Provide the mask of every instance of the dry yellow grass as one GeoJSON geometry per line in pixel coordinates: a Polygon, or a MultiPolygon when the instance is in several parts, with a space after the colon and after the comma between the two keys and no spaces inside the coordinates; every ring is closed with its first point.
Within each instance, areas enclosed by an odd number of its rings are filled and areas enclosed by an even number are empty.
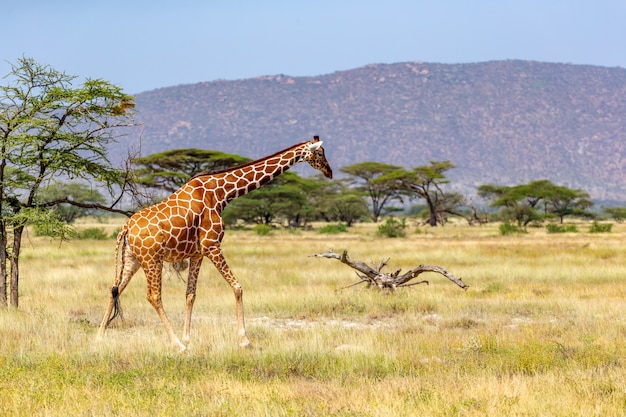
{"type": "MultiPolygon", "coordinates": [[[[473,228],[457,224],[410,234],[406,239],[377,239],[374,225],[359,225],[346,234],[322,235],[315,232],[277,232],[266,238],[247,231],[229,231],[224,242],[224,252],[243,286],[247,325],[253,349],[237,348],[233,292],[208,262],[202,267],[194,316],[190,351],[181,355],[170,345],[158,317],[145,299],[145,281],[140,271],[122,296],[125,319],[112,325],[101,344],[94,340],[114,274],[112,241],[79,241],[62,244],[33,236],[23,248],[20,310],[0,310],[0,415],[32,416],[81,415],[112,416],[238,415],[393,416],[413,415],[620,416],[626,409],[626,260],[625,225],[615,225],[612,233],[548,235],[543,229],[530,229],[527,236],[500,236],[496,226],[473,228]],[[436,273],[423,275],[431,284],[402,289],[394,294],[383,294],[360,286],[339,290],[357,279],[352,269],[335,260],[307,257],[330,249],[348,250],[351,258],[376,263],[383,257],[391,258],[388,268],[406,270],[423,263],[444,266],[471,286],[466,293],[436,273]]],[[[164,272],[164,306],[180,334],[182,329],[185,283],[172,271],[164,272]]]]}

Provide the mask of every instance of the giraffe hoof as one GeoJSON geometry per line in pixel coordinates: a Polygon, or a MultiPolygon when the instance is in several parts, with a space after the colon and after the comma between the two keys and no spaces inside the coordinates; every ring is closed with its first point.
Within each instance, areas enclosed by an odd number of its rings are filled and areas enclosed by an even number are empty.
{"type": "Polygon", "coordinates": [[[242,338],[239,343],[239,346],[243,348],[250,348],[252,347],[251,343],[247,337],[243,338],[242,338]]]}

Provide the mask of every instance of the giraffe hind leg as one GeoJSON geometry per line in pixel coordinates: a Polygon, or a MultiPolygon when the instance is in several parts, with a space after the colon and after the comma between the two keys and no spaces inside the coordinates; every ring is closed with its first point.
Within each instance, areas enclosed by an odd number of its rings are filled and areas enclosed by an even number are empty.
{"type": "Polygon", "coordinates": [[[185,345],[189,342],[190,338],[191,319],[193,307],[196,297],[196,291],[198,275],[204,257],[197,257],[191,258],[189,264],[189,270],[187,283],[186,300],[186,310],[184,328],[182,341],[185,345]]]}
{"type": "Polygon", "coordinates": [[[162,268],[163,264],[162,261],[142,266],[145,273],[147,282],[147,300],[153,307],[155,309],[161,320],[172,343],[176,344],[180,349],[181,351],[185,351],[187,348],[176,335],[166,314],[162,302],[162,268]]]}

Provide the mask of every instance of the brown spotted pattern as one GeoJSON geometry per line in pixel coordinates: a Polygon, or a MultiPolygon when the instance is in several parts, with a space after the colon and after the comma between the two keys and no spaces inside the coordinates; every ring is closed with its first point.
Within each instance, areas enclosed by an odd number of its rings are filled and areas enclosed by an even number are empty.
{"type": "Polygon", "coordinates": [[[200,173],[188,181],[183,187],[161,202],[135,213],[123,226],[117,238],[116,252],[121,249],[121,271],[116,275],[109,304],[98,332],[98,339],[103,336],[119,297],[140,267],[145,272],[147,283],[147,299],[157,312],[171,341],[184,350],[190,338],[190,325],[193,306],[196,296],[197,277],[204,257],[209,259],[232,288],[235,295],[239,342],[243,347],[249,344],[245,329],[242,296],[242,289],[223,256],[220,244],[224,235],[224,229],[221,212],[228,202],[262,186],[298,162],[305,161],[331,179],[332,171],[321,147],[322,143],[316,135],[313,141],[305,142],[259,160],[224,171],[200,173]],[[182,342],[177,337],[163,308],[161,293],[162,270],[164,262],[178,262],[189,259],[189,265],[186,296],[186,311],[182,342]]]}

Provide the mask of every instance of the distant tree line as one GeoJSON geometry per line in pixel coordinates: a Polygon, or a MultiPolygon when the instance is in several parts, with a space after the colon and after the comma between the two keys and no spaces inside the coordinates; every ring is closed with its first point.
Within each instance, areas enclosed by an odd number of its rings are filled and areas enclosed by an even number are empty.
{"type": "MultiPolygon", "coordinates": [[[[349,227],[356,222],[366,221],[377,222],[386,215],[416,217],[421,225],[444,226],[452,216],[463,219],[471,226],[491,221],[510,222],[521,227],[554,219],[562,224],[566,217],[592,218],[598,214],[589,210],[593,205],[587,192],[554,184],[548,180],[539,180],[513,186],[486,184],[478,187],[478,196],[484,199],[483,207],[476,206],[461,194],[444,190],[450,182],[446,176],[447,171],[456,167],[449,161],[432,161],[427,165],[417,166],[409,170],[398,166],[377,162],[363,162],[340,168],[345,178],[332,180],[319,176],[304,178],[290,170],[265,186],[230,203],[224,211],[223,218],[228,225],[247,224],[282,225],[288,227],[303,227],[315,221],[340,222],[349,227]]],[[[196,173],[220,170],[248,162],[249,158],[210,150],[188,149],[173,149],[132,160],[134,181],[149,190],[136,208],[154,203],[175,191],[196,173]]],[[[105,203],[106,199],[98,191],[81,184],[69,184],[54,182],[40,192],[40,199],[59,201],[69,196],[76,201],[105,203]]],[[[52,208],[64,222],[70,223],[78,217],[93,214],[95,210],[61,203],[52,208]]],[[[626,220],[626,207],[604,208],[604,214],[619,222],[626,220]]]]}
{"type": "MultiPolygon", "coordinates": [[[[288,172],[268,185],[232,202],[225,210],[224,218],[228,223],[281,224],[288,226],[304,226],[313,221],[342,222],[349,226],[359,221],[378,222],[381,216],[405,214],[407,202],[422,201],[421,210],[413,214],[423,218],[422,224],[433,226],[444,225],[451,216],[462,218],[471,225],[485,223],[490,219],[514,223],[521,226],[556,218],[561,224],[567,216],[592,218],[595,214],[589,210],[593,204],[587,192],[554,184],[547,180],[532,181],[526,184],[507,186],[487,184],[478,187],[478,195],[486,200],[486,207],[478,208],[461,194],[444,190],[449,183],[445,173],[456,166],[449,161],[432,161],[427,165],[417,166],[409,170],[398,166],[377,162],[363,162],[340,168],[345,178],[331,181],[319,176],[304,179],[294,172],[288,172]]],[[[137,181],[145,186],[170,193],[181,186],[185,180],[198,172],[219,169],[249,161],[245,158],[213,151],[202,151],[195,149],[179,149],[156,154],[135,160],[137,181]]],[[[604,211],[620,222],[626,216],[626,209],[613,208],[604,211]]]]}

